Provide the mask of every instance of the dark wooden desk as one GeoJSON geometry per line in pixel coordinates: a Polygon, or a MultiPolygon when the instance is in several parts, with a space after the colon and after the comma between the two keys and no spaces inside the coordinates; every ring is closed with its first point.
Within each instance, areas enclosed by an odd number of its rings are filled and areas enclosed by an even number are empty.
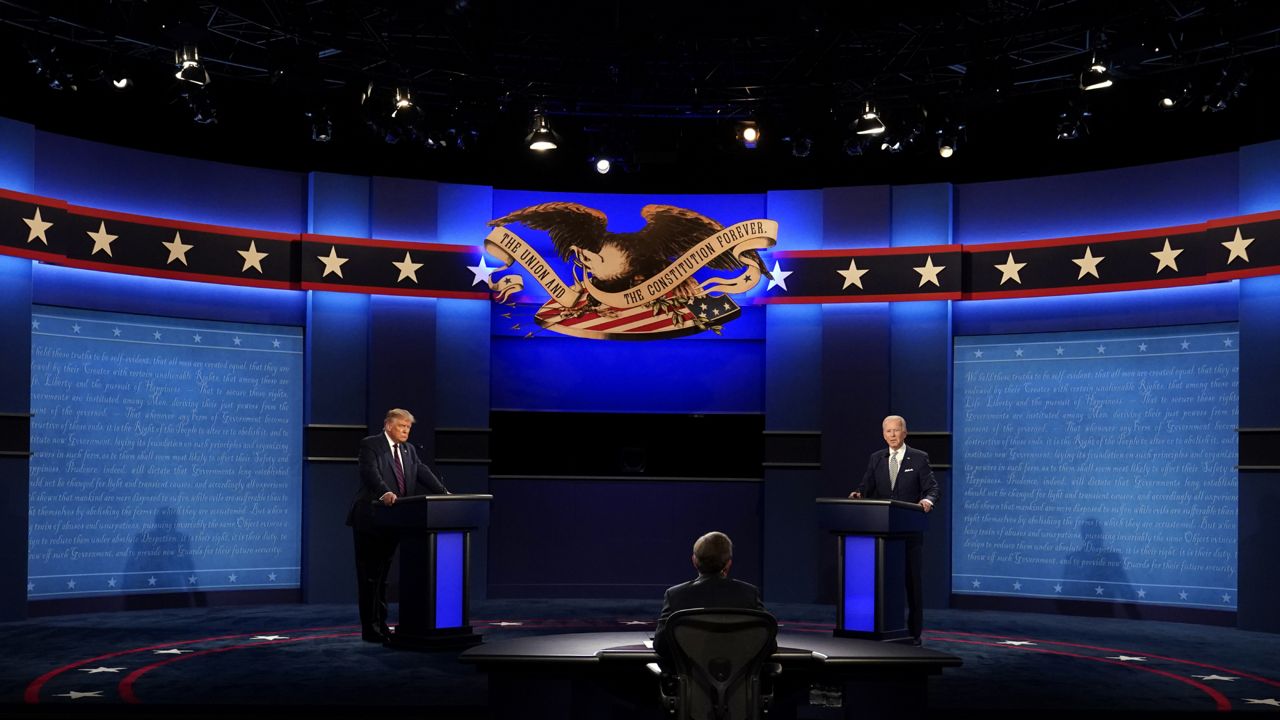
{"type": "MultiPolygon", "coordinates": [[[[461,653],[460,660],[490,674],[489,704],[495,718],[519,717],[530,718],[659,717],[657,680],[643,667],[658,657],[645,643],[651,634],[641,631],[526,636],[484,644],[461,653]]],[[[808,701],[808,689],[814,682],[843,689],[843,713],[846,718],[908,717],[924,715],[928,677],[961,664],[959,657],[910,645],[835,637],[824,633],[778,633],[779,650],[771,659],[784,667],[777,684],[774,718],[794,717],[797,705],[808,701]]]]}

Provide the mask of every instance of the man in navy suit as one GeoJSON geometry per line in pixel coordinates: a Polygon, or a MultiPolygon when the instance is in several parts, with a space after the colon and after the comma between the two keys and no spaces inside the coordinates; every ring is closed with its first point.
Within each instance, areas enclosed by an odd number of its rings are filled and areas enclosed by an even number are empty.
{"type": "Polygon", "coordinates": [[[754,585],[727,577],[732,564],[732,540],[722,532],[710,532],[699,538],[694,544],[692,562],[699,575],[696,579],[671,587],[665,592],[663,605],[654,635],[654,649],[660,657],[670,657],[670,641],[666,633],[666,623],[671,614],[680,610],[699,608],[735,608],[757,610],[764,610],[759,591],[754,585]]]}
{"type": "MultiPolygon", "coordinates": [[[[905,418],[891,414],[882,421],[882,433],[888,447],[872,454],[861,482],[849,498],[889,499],[918,504],[926,514],[932,511],[939,498],[939,488],[929,464],[928,453],[905,446],[907,430],[905,418]]],[[[906,541],[907,564],[906,585],[908,604],[908,629],[914,645],[920,645],[923,620],[922,597],[922,539],[916,537],[906,541]]]]}
{"type": "Polygon", "coordinates": [[[387,625],[386,585],[393,557],[398,545],[398,536],[392,531],[374,525],[374,505],[392,506],[401,497],[426,494],[448,494],[447,489],[429,467],[419,459],[415,447],[407,442],[415,417],[405,409],[392,409],[385,415],[383,432],[363,439],[359,451],[359,469],[361,485],[347,517],[347,524],[353,528],[362,638],[370,642],[386,642],[391,632],[387,625]]]}

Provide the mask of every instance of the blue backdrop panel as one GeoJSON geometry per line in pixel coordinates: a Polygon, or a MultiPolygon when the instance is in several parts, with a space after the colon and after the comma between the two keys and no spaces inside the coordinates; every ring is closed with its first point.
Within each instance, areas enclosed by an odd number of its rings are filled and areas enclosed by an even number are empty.
{"type": "Polygon", "coordinates": [[[1234,609],[1237,601],[1237,486],[1235,430],[1239,403],[1239,331],[1233,323],[1151,329],[955,338],[955,487],[952,591],[956,593],[1079,599],[1234,609]]]}
{"type": "Polygon", "coordinates": [[[32,312],[32,449],[27,593],[30,599],[110,594],[299,587],[302,387],[302,331],[298,328],[150,317],[38,306],[32,312]]]}

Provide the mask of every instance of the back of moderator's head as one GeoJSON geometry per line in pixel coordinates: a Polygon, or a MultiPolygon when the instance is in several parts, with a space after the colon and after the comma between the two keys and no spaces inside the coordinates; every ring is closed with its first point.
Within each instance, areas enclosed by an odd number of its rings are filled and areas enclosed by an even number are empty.
{"type": "Polygon", "coordinates": [[[718,574],[726,568],[732,558],[732,542],[728,536],[721,532],[713,531],[702,536],[695,542],[693,550],[698,570],[702,574],[718,574]]]}

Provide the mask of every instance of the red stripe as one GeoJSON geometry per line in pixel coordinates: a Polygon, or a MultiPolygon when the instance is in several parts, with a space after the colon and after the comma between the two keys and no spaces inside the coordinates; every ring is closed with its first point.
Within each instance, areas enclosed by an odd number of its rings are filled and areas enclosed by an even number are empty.
{"type": "Polygon", "coordinates": [[[44,197],[12,190],[0,189],[0,197],[20,202],[24,202],[46,207],[66,209],[67,203],[63,200],[44,197]]]}

